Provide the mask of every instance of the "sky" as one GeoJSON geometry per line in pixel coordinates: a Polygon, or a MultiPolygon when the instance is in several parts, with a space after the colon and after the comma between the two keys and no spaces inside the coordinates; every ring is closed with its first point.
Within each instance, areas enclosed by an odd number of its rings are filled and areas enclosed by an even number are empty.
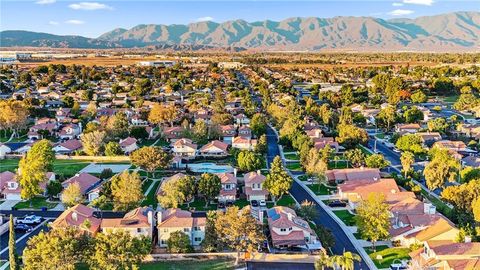
{"type": "Polygon", "coordinates": [[[119,27],[128,29],[140,24],[187,24],[195,22],[209,20],[217,22],[240,19],[250,22],[269,19],[276,21],[292,17],[318,17],[327,18],[337,16],[369,16],[387,19],[396,18],[412,18],[458,11],[480,11],[480,0],[372,0],[368,1],[354,0],[316,0],[304,1],[252,0],[236,1],[232,0],[212,1],[190,0],[165,1],[159,0],[136,1],[128,0],[106,1],[99,0],[95,1],[81,0],[0,0],[0,30],[24,30],[64,35],[80,35],[88,37],[97,37],[104,33],[119,27]]]}

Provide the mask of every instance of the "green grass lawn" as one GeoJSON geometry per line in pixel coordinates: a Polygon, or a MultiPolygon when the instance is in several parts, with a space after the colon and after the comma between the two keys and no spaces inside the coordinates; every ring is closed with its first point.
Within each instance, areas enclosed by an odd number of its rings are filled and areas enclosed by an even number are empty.
{"type": "Polygon", "coordinates": [[[286,166],[287,169],[295,171],[302,171],[302,167],[299,162],[295,162],[291,163],[287,163],[286,166]]]}
{"type": "Polygon", "coordinates": [[[361,234],[360,232],[355,232],[357,233],[353,233],[354,237],[357,239],[362,239],[361,234]]]}
{"type": "Polygon", "coordinates": [[[341,160],[343,161],[329,161],[328,166],[329,169],[341,169],[348,168],[348,163],[349,162],[341,160]]]}
{"type": "Polygon", "coordinates": [[[286,154],[284,155],[286,159],[293,160],[300,160],[300,158],[298,154],[294,153],[288,153],[290,154],[286,154]]]}
{"type": "MultiPolygon", "coordinates": [[[[375,253],[370,247],[365,248],[366,252],[368,253],[370,257],[378,268],[388,268],[392,264],[394,260],[398,259],[401,260],[410,259],[410,256],[407,254],[411,251],[407,248],[394,247],[390,248],[387,246],[378,246],[375,253]],[[377,260],[377,255],[381,255],[383,259],[381,260],[377,260]]],[[[398,263],[398,261],[395,262],[398,263]]]]}
{"type": "MultiPolygon", "coordinates": [[[[296,204],[295,200],[294,200],[290,194],[284,194],[277,203],[277,206],[284,206],[289,207],[296,204]]],[[[268,202],[267,204],[267,208],[270,208],[274,206],[274,203],[272,202],[268,202]]]]}
{"type": "Polygon", "coordinates": [[[189,210],[187,209],[193,208],[197,211],[203,211],[216,210],[217,208],[217,204],[208,204],[206,208],[205,205],[205,200],[202,198],[195,198],[195,200],[189,204],[190,207],[186,204],[181,205],[180,208],[184,210],[189,210]]]}
{"type": "Polygon", "coordinates": [[[442,102],[449,103],[455,103],[457,100],[459,96],[460,95],[451,95],[449,96],[444,97],[440,97],[438,98],[444,101],[442,102]]]}
{"type": "Polygon", "coordinates": [[[140,267],[140,270],[182,270],[186,269],[207,270],[216,270],[231,269],[235,269],[234,264],[234,260],[230,259],[210,259],[212,260],[197,261],[199,260],[185,261],[168,261],[149,263],[142,264],[140,267]]]}
{"type": "Polygon", "coordinates": [[[18,167],[19,159],[4,159],[0,160],[0,172],[8,171],[15,172],[15,171],[18,167]]]}
{"type": "Polygon", "coordinates": [[[373,155],[372,154],[372,152],[364,146],[363,145],[359,145],[358,148],[367,156],[373,155]]]}
{"type": "Polygon", "coordinates": [[[144,180],[142,184],[142,193],[145,193],[150,186],[153,182],[153,180],[149,179],[145,180],[144,180]]]}
{"type": "Polygon", "coordinates": [[[155,208],[157,204],[157,200],[156,193],[157,190],[159,185],[160,185],[160,181],[156,181],[158,182],[155,182],[153,187],[142,202],[141,205],[144,206],[148,206],[152,205],[155,208]]]}
{"type": "Polygon", "coordinates": [[[335,215],[341,219],[347,226],[354,226],[355,224],[355,215],[351,214],[348,210],[335,210],[337,211],[333,211],[335,215]]]}
{"type": "Polygon", "coordinates": [[[249,203],[246,199],[239,199],[235,201],[234,204],[234,205],[239,207],[241,209],[246,206],[250,204],[249,203]]]}
{"type": "Polygon", "coordinates": [[[51,208],[55,207],[58,203],[54,203],[48,202],[47,203],[46,198],[39,197],[35,197],[30,201],[23,201],[16,204],[15,207],[18,209],[40,209],[43,207],[51,208]],[[31,202],[31,207],[30,205],[31,202]]]}
{"type": "Polygon", "coordinates": [[[330,191],[334,191],[337,189],[335,188],[330,188],[322,184],[311,184],[307,186],[317,195],[329,195],[333,193],[330,191]]]}

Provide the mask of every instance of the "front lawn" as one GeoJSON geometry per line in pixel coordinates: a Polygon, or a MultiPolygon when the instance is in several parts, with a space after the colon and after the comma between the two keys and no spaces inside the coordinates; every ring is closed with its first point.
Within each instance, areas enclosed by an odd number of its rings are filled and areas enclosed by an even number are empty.
{"type": "Polygon", "coordinates": [[[339,160],[341,161],[329,161],[328,166],[329,169],[341,169],[348,168],[348,162],[343,160],[339,160]]]}
{"type": "MultiPolygon", "coordinates": [[[[277,202],[277,206],[280,206],[291,207],[291,206],[296,204],[296,202],[290,194],[284,194],[277,202]]],[[[271,208],[274,207],[274,203],[272,202],[268,202],[267,204],[267,208],[271,208]]]]}
{"type": "Polygon", "coordinates": [[[295,171],[302,171],[302,168],[300,163],[298,162],[294,162],[292,163],[287,163],[286,166],[287,169],[295,171]]]}
{"type": "Polygon", "coordinates": [[[14,207],[18,209],[41,209],[42,207],[46,207],[49,209],[53,208],[53,207],[57,206],[58,203],[47,202],[46,199],[47,198],[40,197],[36,197],[28,201],[24,201],[17,203],[14,207]]]}
{"type": "Polygon", "coordinates": [[[153,187],[142,202],[141,205],[144,206],[152,206],[155,208],[156,208],[157,202],[156,192],[161,181],[156,181],[153,187]]]}
{"type": "Polygon", "coordinates": [[[298,154],[294,153],[289,153],[284,155],[285,157],[285,159],[292,160],[300,160],[300,158],[298,154]]]}
{"type": "Polygon", "coordinates": [[[235,269],[234,263],[236,262],[232,259],[210,259],[201,261],[197,260],[175,261],[171,261],[173,260],[159,262],[147,263],[140,265],[140,270],[174,270],[187,269],[208,270],[212,270],[235,269]]]}
{"type": "Polygon", "coordinates": [[[350,226],[355,226],[355,215],[351,214],[348,210],[337,210],[332,212],[343,221],[345,225],[350,226]]]}
{"type": "Polygon", "coordinates": [[[246,206],[249,205],[249,201],[248,203],[247,199],[239,199],[235,201],[234,204],[234,205],[239,207],[241,209],[246,206]]]}
{"type": "Polygon", "coordinates": [[[399,260],[409,260],[410,258],[409,254],[410,250],[409,248],[394,247],[390,248],[387,246],[377,246],[375,252],[369,247],[364,248],[368,254],[378,268],[389,268],[392,263],[396,260],[398,260],[394,263],[399,263],[398,259],[399,260]],[[382,256],[382,260],[377,260],[378,255],[382,256]]]}
{"type": "Polygon", "coordinates": [[[308,187],[317,195],[331,195],[333,190],[334,192],[336,189],[337,188],[332,188],[328,187],[323,184],[309,184],[308,187]]]}
{"type": "Polygon", "coordinates": [[[205,211],[216,210],[217,208],[217,204],[208,204],[206,208],[205,205],[205,199],[203,198],[195,198],[195,200],[189,204],[189,206],[186,204],[181,205],[181,207],[180,208],[184,210],[188,210],[193,208],[196,211],[205,211]]]}
{"type": "Polygon", "coordinates": [[[0,172],[8,171],[15,172],[15,171],[18,167],[19,161],[19,159],[3,159],[1,160],[0,161],[0,172]]]}

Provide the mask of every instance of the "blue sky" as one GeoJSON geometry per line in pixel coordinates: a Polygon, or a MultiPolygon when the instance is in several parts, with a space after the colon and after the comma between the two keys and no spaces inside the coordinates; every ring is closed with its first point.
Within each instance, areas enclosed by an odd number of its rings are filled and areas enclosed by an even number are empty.
{"type": "Polygon", "coordinates": [[[221,22],[237,19],[243,19],[249,22],[268,19],[276,21],[291,17],[301,17],[370,16],[383,18],[414,17],[458,11],[480,11],[480,0],[378,0],[362,1],[358,0],[276,1],[234,1],[230,0],[216,1],[202,1],[198,0],[182,1],[134,1],[130,0],[110,1],[95,1],[81,0],[77,1],[55,0],[36,0],[32,1],[0,0],[0,30],[25,30],[61,34],[80,35],[90,37],[96,37],[117,27],[130,28],[139,24],[186,24],[203,20],[210,20],[221,22]]]}

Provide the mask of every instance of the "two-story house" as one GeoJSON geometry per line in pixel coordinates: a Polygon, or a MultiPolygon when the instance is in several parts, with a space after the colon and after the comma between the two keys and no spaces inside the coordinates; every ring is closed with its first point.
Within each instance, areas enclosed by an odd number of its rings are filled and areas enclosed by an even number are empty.
{"type": "Polygon", "coordinates": [[[427,241],[422,248],[412,252],[409,254],[412,259],[411,266],[409,269],[416,270],[469,270],[480,269],[480,242],[474,242],[458,243],[451,241],[427,241]]]}
{"type": "Polygon", "coordinates": [[[223,157],[228,155],[228,150],[227,152],[229,145],[226,143],[222,142],[218,140],[214,140],[206,144],[202,147],[200,148],[199,152],[201,156],[208,157],[223,157]]]}
{"type": "Polygon", "coordinates": [[[181,138],[171,144],[172,148],[172,152],[174,156],[190,159],[188,158],[194,158],[196,157],[197,149],[197,144],[195,144],[189,139],[185,138],[181,138]]]}
{"type": "Polygon", "coordinates": [[[205,236],[206,217],[205,213],[194,213],[176,208],[168,209],[157,212],[158,244],[161,248],[166,248],[168,239],[170,238],[170,234],[177,231],[180,231],[186,234],[189,238],[191,245],[196,249],[198,249],[205,236]]]}
{"type": "Polygon", "coordinates": [[[263,185],[266,179],[267,178],[263,175],[262,175],[260,171],[256,171],[258,172],[250,172],[244,175],[244,184],[245,182],[244,193],[246,194],[248,202],[249,201],[255,200],[260,201],[266,201],[268,194],[268,190],[264,189],[263,185]]]}
{"type": "Polygon", "coordinates": [[[220,176],[219,177],[221,181],[221,189],[218,197],[218,201],[221,202],[233,202],[236,200],[237,190],[237,179],[235,175],[230,173],[221,173],[216,175],[220,176]]]}
{"type": "Polygon", "coordinates": [[[222,125],[220,128],[223,138],[223,142],[227,143],[228,144],[232,144],[232,141],[236,134],[236,128],[232,125],[222,125]]]}
{"type": "Polygon", "coordinates": [[[129,154],[138,149],[139,148],[137,144],[137,139],[132,137],[128,137],[119,141],[119,144],[122,150],[125,154],[129,154]]]}
{"type": "Polygon", "coordinates": [[[154,210],[148,207],[138,207],[125,214],[125,216],[121,218],[106,218],[101,220],[101,232],[105,233],[114,232],[120,230],[128,231],[133,237],[140,236],[146,236],[152,238],[153,236],[153,230],[155,225],[154,214],[154,210]]]}
{"type": "Polygon", "coordinates": [[[238,148],[236,149],[244,150],[253,151],[255,148],[257,144],[257,140],[256,139],[252,139],[239,136],[233,138],[231,144],[233,148],[238,148]]]}

